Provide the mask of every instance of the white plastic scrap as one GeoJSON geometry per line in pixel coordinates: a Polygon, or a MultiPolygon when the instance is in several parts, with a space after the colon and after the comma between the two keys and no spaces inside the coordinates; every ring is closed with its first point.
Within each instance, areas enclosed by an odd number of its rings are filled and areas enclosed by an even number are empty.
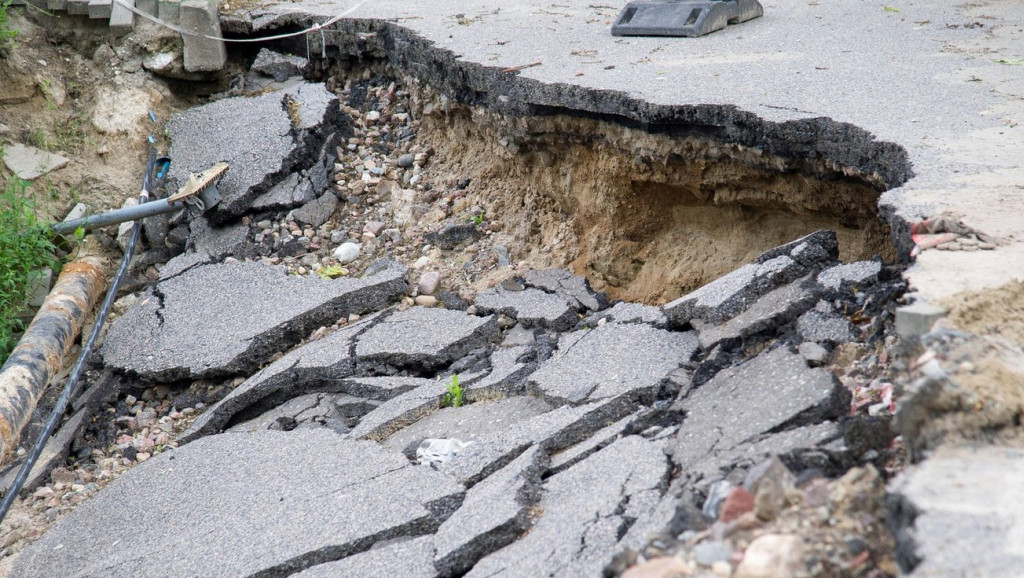
{"type": "Polygon", "coordinates": [[[423,441],[418,448],[416,453],[417,459],[419,464],[439,464],[447,462],[454,458],[457,453],[473,442],[464,442],[455,438],[447,439],[438,439],[428,438],[423,441]]]}

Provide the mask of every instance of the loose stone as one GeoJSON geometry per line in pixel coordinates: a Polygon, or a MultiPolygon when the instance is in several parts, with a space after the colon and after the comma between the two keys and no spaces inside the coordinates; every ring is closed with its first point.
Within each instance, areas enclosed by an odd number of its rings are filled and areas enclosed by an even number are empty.
{"type": "Polygon", "coordinates": [[[335,249],[334,253],[334,257],[342,264],[351,262],[358,258],[361,250],[361,245],[357,243],[345,242],[335,249]]]}

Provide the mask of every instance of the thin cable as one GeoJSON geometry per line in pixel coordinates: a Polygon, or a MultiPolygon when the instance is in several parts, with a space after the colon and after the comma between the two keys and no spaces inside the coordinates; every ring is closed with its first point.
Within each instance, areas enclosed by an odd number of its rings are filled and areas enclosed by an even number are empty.
{"type": "Polygon", "coordinates": [[[306,29],[300,31],[257,38],[241,38],[235,39],[212,36],[187,30],[162,20],[129,4],[124,0],[112,0],[117,4],[141,17],[180,34],[214,40],[237,43],[256,43],[289,38],[320,30],[338,21],[354,12],[369,0],[361,0],[354,6],[320,24],[315,24],[306,29]]]}
{"type": "MultiPolygon", "coordinates": [[[[84,344],[77,361],[71,372],[60,396],[36,442],[0,505],[0,522],[2,522],[20,491],[67,407],[75,390],[81,372],[102,329],[116,296],[119,285],[128,267],[142,229],[142,220],[136,220],[133,224],[133,230],[118,270],[108,290],[97,316],[92,330],[88,339],[84,344]]],[[[150,178],[156,163],[155,149],[151,147],[139,203],[147,202],[149,198],[150,178]]]]}

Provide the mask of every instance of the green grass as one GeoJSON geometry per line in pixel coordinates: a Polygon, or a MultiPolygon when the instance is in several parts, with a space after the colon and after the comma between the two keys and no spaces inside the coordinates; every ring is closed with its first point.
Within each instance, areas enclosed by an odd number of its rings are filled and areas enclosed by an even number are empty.
{"type": "Polygon", "coordinates": [[[47,266],[55,267],[56,261],[53,255],[54,248],[49,238],[46,228],[37,222],[32,204],[26,196],[26,182],[11,176],[0,193],[0,360],[5,360],[16,343],[16,334],[24,329],[18,315],[26,305],[29,276],[32,272],[47,266]]]}
{"type": "Polygon", "coordinates": [[[446,386],[447,391],[444,395],[442,403],[442,407],[461,407],[464,403],[463,395],[464,391],[460,386],[458,374],[453,374],[446,386]]]}
{"type": "Polygon", "coordinates": [[[8,16],[8,9],[12,0],[0,0],[0,52],[5,51],[11,47],[18,32],[17,30],[11,27],[8,16]]]}

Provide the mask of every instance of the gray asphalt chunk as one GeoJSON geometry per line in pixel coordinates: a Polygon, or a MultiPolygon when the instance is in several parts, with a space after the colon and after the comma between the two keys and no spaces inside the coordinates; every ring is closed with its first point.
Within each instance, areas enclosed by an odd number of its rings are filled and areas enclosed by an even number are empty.
{"type": "Polygon", "coordinates": [[[549,474],[557,474],[584,459],[593,453],[605,447],[622,436],[632,422],[636,419],[638,414],[634,413],[597,431],[579,443],[569,447],[551,456],[549,474]]]}
{"type": "Polygon", "coordinates": [[[266,430],[279,430],[290,431],[294,429],[308,427],[327,427],[338,433],[348,433],[351,424],[380,405],[379,401],[337,393],[311,393],[294,398],[252,419],[235,425],[227,429],[225,433],[249,433],[266,430]]]}
{"type": "Polygon", "coordinates": [[[327,221],[332,215],[338,204],[338,199],[331,191],[322,195],[318,198],[289,213],[289,218],[296,220],[311,227],[318,227],[327,221]]]}
{"type": "Polygon", "coordinates": [[[482,439],[491,439],[495,436],[499,436],[524,421],[552,410],[550,405],[539,399],[527,396],[519,396],[502,400],[472,403],[458,407],[447,407],[395,433],[383,442],[384,446],[395,451],[403,451],[427,438],[454,438],[466,442],[477,442],[482,439]]]}
{"type": "Polygon", "coordinates": [[[819,268],[835,261],[838,254],[838,246],[834,231],[819,231],[765,252],[754,261],[662,307],[672,326],[684,326],[694,319],[709,323],[721,323],[741,313],[762,295],[782,285],[805,275],[814,268],[819,268]]]}
{"type": "Polygon", "coordinates": [[[233,256],[240,259],[255,256],[255,248],[249,243],[249,227],[240,222],[218,226],[212,226],[204,216],[200,215],[190,221],[190,233],[189,240],[193,249],[196,253],[209,255],[213,259],[221,259],[228,256],[233,256]]]}
{"type": "Polygon", "coordinates": [[[380,577],[391,576],[405,578],[432,578],[438,575],[433,565],[434,549],[434,537],[428,535],[409,539],[401,539],[377,545],[369,550],[343,559],[314,566],[294,575],[293,578],[333,578],[356,577],[380,577]]]}
{"type": "Polygon", "coordinates": [[[425,370],[435,370],[456,360],[473,350],[497,339],[499,330],[496,317],[474,317],[461,312],[437,308],[414,307],[404,311],[395,313],[359,337],[355,350],[361,365],[382,365],[400,368],[413,368],[425,370]]]}
{"type": "Polygon", "coordinates": [[[351,430],[350,436],[354,439],[359,439],[380,441],[400,430],[409,426],[440,409],[446,389],[445,381],[437,380],[424,380],[417,378],[410,378],[428,382],[412,390],[397,396],[385,402],[362,418],[357,426],[351,430]]]}
{"type": "Polygon", "coordinates": [[[1024,560],[1019,534],[1024,518],[1024,508],[1019,498],[1019,481],[1024,475],[1024,452],[1018,448],[971,446],[943,448],[901,474],[890,484],[888,504],[891,510],[889,519],[896,529],[898,561],[905,575],[917,578],[945,576],[1018,576],[1024,560]]]}
{"type": "Polygon", "coordinates": [[[534,365],[520,360],[530,352],[531,348],[527,346],[517,346],[500,348],[492,352],[490,356],[491,371],[484,377],[466,386],[465,396],[469,402],[474,402],[492,399],[499,399],[522,392],[527,376],[534,370],[534,365]]]}
{"type": "Polygon", "coordinates": [[[288,397],[297,397],[307,392],[305,385],[312,381],[336,380],[349,375],[354,371],[354,360],[351,354],[353,339],[368,328],[372,320],[367,320],[362,323],[343,328],[330,334],[319,340],[308,343],[291,351],[252,376],[233,390],[223,399],[198,417],[181,437],[180,441],[187,442],[201,436],[216,432],[226,425],[236,414],[267,398],[285,392],[288,397]]]}
{"type": "Polygon", "coordinates": [[[370,443],[349,441],[323,428],[292,431],[210,436],[171,452],[165,452],[125,473],[91,500],[83,504],[20,555],[13,574],[25,576],[150,576],[154,577],[284,575],[363,551],[372,543],[433,532],[462,502],[465,490],[445,474],[409,464],[406,459],[370,443]],[[142,528],[160,528],[167,539],[155,542],[144,532],[123,532],[126,519],[142,528]]]}
{"type": "Polygon", "coordinates": [[[171,118],[167,128],[172,142],[170,156],[175,159],[168,175],[168,188],[173,191],[185,184],[190,174],[205,170],[217,162],[227,162],[231,167],[217,185],[223,200],[210,211],[211,218],[219,222],[232,215],[240,215],[247,211],[257,197],[268,190],[285,175],[308,167],[318,159],[318,154],[329,135],[344,132],[345,121],[342,117],[337,99],[323,85],[298,82],[283,90],[252,97],[229,98],[192,108],[171,118]]]}
{"type": "Polygon", "coordinates": [[[668,321],[661,308],[637,303],[619,302],[610,308],[596,313],[586,318],[584,322],[591,327],[596,327],[600,319],[605,319],[609,322],[626,323],[643,323],[659,328],[666,328],[668,321]]]}
{"type": "Polygon", "coordinates": [[[731,450],[749,439],[784,428],[815,423],[845,415],[849,409],[850,392],[828,372],[819,368],[808,368],[803,358],[782,348],[761,354],[737,367],[723,369],[713,378],[676,404],[687,416],[680,428],[671,451],[675,462],[685,470],[700,461],[731,450]]]}
{"type": "Polygon", "coordinates": [[[283,179],[255,199],[250,208],[255,211],[273,209],[288,209],[306,204],[316,199],[314,190],[308,179],[300,179],[299,174],[294,172],[289,174],[283,179]]]}
{"type": "Polygon", "coordinates": [[[876,281],[882,266],[880,261],[862,261],[848,264],[840,265],[823,270],[817,277],[817,283],[828,289],[837,290],[843,287],[850,287],[863,288],[872,284],[876,281]]]}
{"type": "Polygon", "coordinates": [[[171,259],[161,268],[159,281],[163,281],[179,275],[188,270],[197,266],[213,262],[215,260],[206,253],[187,252],[179,255],[171,259]]]}
{"type": "Polygon", "coordinates": [[[804,341],[829,344],[833,345],[853,341],[857,338],[856,329],[850,321],[841,315],[830,311],[826,312],[815,309],[802,314],[797,322],[797,332],[800,339],[804,341]]]}
{"type": "Polygon", "coordinates": [[[601,309],[604,303],[604,299],[592,290],[586,278],[574,275],[569,271],[562,269],[550,269],[542,270],[530,269],[525,272],[523,276],[528,285],[544,290],[550,293],[555,293],[568,299],[576,310],[582,312],[586,310],[595,311],[601,309]]]}
{"type": "Polygon", "coordinates": [[[778,327],[795,319],[814,305],[821,291],[808,278],[794,282],[774,290],[760,297],[756,302],[743,312],[720,325],[711,325],[700,329],[700,345],[706,351],[719,344],[729,348],[735,347],[752,336],[778,327]]]}
{"type": "Polygon", "coordinates": [[[528,288],[522,291],[509,291],[499,286],[478,293],[474,303],[481,314],[501,313],[515,319],[525,327],[539,327],[552,329],[556,331],[565,331],[577,324],[578,318],[570,302],[563,296],[533,288],[528,288]]]}
{"type": "Polygon", "coordinates": [[[524,452],[509,464],[469,490],[461,507],[442,524],[435,535],[436,552],[435,565],[441,576],[457,576],[467,571],[481,558],[515,541],[529,526],[527,515],[528,509],[539,501],[541,489],[541,476],[548,464],[547,454],[540,447],[534,446],[524,452]]]}
{"type": "Polygon", "coordinates": [[[597,402],[576,407],[563,406],[512,425],[501,432],[477,438],[476,442],[462,450],[454,460],[441,466],[442,471],[450,474],[468,487],[472,486],[515,458],[532,445],[539,445],[549,452],[556,452],[574,444],[582,442],[595,432],[631,413],[634,409],[633,405],[620,399],[597,402]]]}
{"type": "Polygon", "coordinates": [[[668,373],[690,359],[698,347],[696,332],[670,332],[643,325],[624,325],[610,324],[594,329],[574,332],[578,339],[566,348],[560,338],[559,349],[551,359],[529,377],[527,385],[529,391],[555,403],[578,404],[601,399],[623,396],[649,403],[668,373]]]}
{"type": "Polygon", "coordinates": [[[362,279],[325,280],[315,277],[288,276],[283,269],[252,262],[198,265],[159,284],[156,289],[111,325],[101,351],[108,366],[137,374],[147,380],[168,381],[250,373],[272,354],[296,343],[316,328],[330,324],[353,313],[363,314],[380,309],[407,291],[404,267],[394,264],[382,273],[362,279]]]}
{"type": "Polygon", "coordinates": [[[657,501],[664,491],[670,468],[661,446],[636,436],[629,436],[614,443],[565,471],[548,479],[540,505],[541,516],[527,534],[512,544],[482,559],[466,576],[471,578],[490,576],[500,573],[521,576],[600,576],[603,568],[611,559],[620,535],[628,529],[632,520],[645,512],[644,507],[657,501]]]}
{"type": "Polygon", "coordinates": [[[302,71],[310,64],[307,59],[297,56],[278,53],[265,48],[261,48],[250,69],[273,78],[277,81],[281,82],[293,77],[302,75],[302,71]]]}

